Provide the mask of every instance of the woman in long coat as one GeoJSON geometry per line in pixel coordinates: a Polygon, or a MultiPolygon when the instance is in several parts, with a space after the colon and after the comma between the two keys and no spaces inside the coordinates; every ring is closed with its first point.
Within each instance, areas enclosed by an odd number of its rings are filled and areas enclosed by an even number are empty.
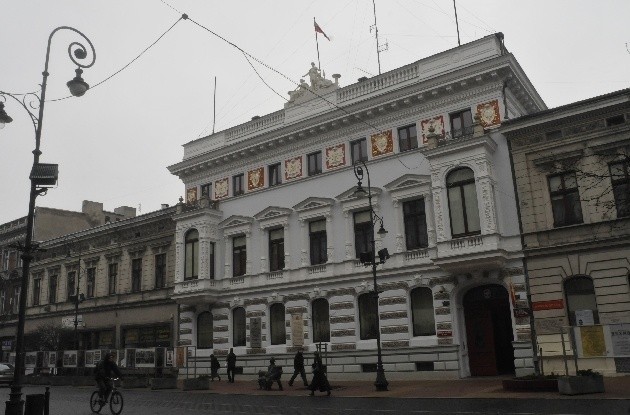
{"type": "Polygon", "coordinates": [[[326,392],[329,397],[331,393],[331,388],[327,378],[321,358],[318,352],[314,352],[314,361],[312,365],[313,371],[313,378],[308,388],[310,389],[310,396],[313,396],[315,390],[319,390],[321,392],[326,392]]]}

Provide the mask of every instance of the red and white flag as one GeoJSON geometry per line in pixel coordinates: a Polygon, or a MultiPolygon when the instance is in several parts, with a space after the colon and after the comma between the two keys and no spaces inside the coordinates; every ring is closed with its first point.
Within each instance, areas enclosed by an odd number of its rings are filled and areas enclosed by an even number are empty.
{"type": "Polygon", "coordinates": [[[317,33],[319,33],[323,34],[330,42],[330,39],[317,23],[314,20],[314,24],[315,32],[317,33]]]}

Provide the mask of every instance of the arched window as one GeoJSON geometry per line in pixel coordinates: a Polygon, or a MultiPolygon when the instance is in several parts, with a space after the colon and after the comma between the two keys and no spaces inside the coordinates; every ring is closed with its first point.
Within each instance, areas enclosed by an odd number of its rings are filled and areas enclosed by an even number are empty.
{"type": "Polygon", "coordinates": [[[329,304],[327,300],[323,298],[318,298],[312,302],[312,314],[313,336],[313,342],[317,343],[320,342],[330,342],[330,333],[329,310],[329,304]]]}
{"type": "Polygon", "coordinates": [[[204,312],[198,315],[197,322],[197,348],[201,349],[213,347],[213,316],[211,312],[204,312]]]}
{"type": "Polygon", "coordinates": [[[376,296],[372,293],[367,293],[359,296],[358,299],[359,312],[360,328],[360,340],[376,339],[378,332],[378,308],[376,296]]]}
{"type": "Polygon", "coordinates": [[[195,229],[191,229],[186,233],[185,240],[185,269],[184,280],[198,279],[199,259],[199,232],[195,229]]]}
{"type": "Polygon", "coordinates": [[[233,320],[232,322],[233,326],[233,346],[246,346],[246,317],[245,310],[242,306],[234,309],[232,314],[233,320]]]}
{"type": "Polygon", "coordinates": [[[564,286],[567,304],[567,311],[569,318],[570,325],[582,325],[599,324],[599,318],[593,281],[590,277],[584,276],[578,276],[565,280],[564,286]]]}
{"type": "Polygon", "coordinates": [[[431,289],[426,287],[419,287],[412,290],[410,295],[411,299],[411,303],[413,327],[413,336],[427,336],[436,334],[433,301],[433,297],[431,289]]]}
{"type": "Polygon", "coordinates": [[[285,308],[283,304],[279,303],[275,303],[270,306],[270,329],[271,343],[272,345],[285,344],[286,342],[285,308]]]}
{"type": "Polygon", "coordinates": [[[469,168],[464,167],[453,170],[447,175],[446,182],[448,195],[451,230],[452,236],[455,237],[480,233],[480,220],[477,199],[475,180],[473,171],[469,168]]]}

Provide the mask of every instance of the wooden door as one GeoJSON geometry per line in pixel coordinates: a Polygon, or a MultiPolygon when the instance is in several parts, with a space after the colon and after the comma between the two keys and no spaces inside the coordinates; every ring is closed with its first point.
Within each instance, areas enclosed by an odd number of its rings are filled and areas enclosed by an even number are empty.
{"type": "Polygon", "coordinates": [[[481,304],[476,304],[465,308],[465,312],[469,365],[472,376],[490,376],[498,374],[496,359],[496,355],[493,323],[491,310],[481,304]]]}

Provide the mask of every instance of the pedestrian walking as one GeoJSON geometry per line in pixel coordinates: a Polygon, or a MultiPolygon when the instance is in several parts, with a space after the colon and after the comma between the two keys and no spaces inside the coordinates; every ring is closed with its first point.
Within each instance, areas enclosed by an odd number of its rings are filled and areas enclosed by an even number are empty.
{"type": "Polygon", "coordinates": [[[304,357],[302,351],[298,350],[294,358],[294,372],[288,383],[289,386],[292,386],[294,381],[299,374],[303,381],[305,387],[308,387],[308,382],[306,376],[304,365],[304,357]]]}
{"type": "Polygon", "coordinates": [[[234,373],[236,366],[236,360],[237,360],[236,356],[233,352],[233,348],[230,348],[230,350],[228,354],[226,359],[227,361],[227,370],[228,382],[233,383],[234,383],[234,373]]]}
{"type": "Polygon", "coordinates": [[[215,354],[211,354],[210,357],[211,380],[212,382],[216,376],[220,382],[221,378],[219,374],[218,373],[219,367],[220,369],[220,364],[218,360],[214,355],[215,354]]]}
{"type": "Polygon", "coordinates": [[[310,396],[313,396],[315,390],[319,390],[321,392],[326,392],[329,397],[331,394],[331,388],[327,378],[323,364],[319,352],[314,352],[314,361],[312,365],[313,371],[313,378],[309,387],[310,391],[310,396]]]}

